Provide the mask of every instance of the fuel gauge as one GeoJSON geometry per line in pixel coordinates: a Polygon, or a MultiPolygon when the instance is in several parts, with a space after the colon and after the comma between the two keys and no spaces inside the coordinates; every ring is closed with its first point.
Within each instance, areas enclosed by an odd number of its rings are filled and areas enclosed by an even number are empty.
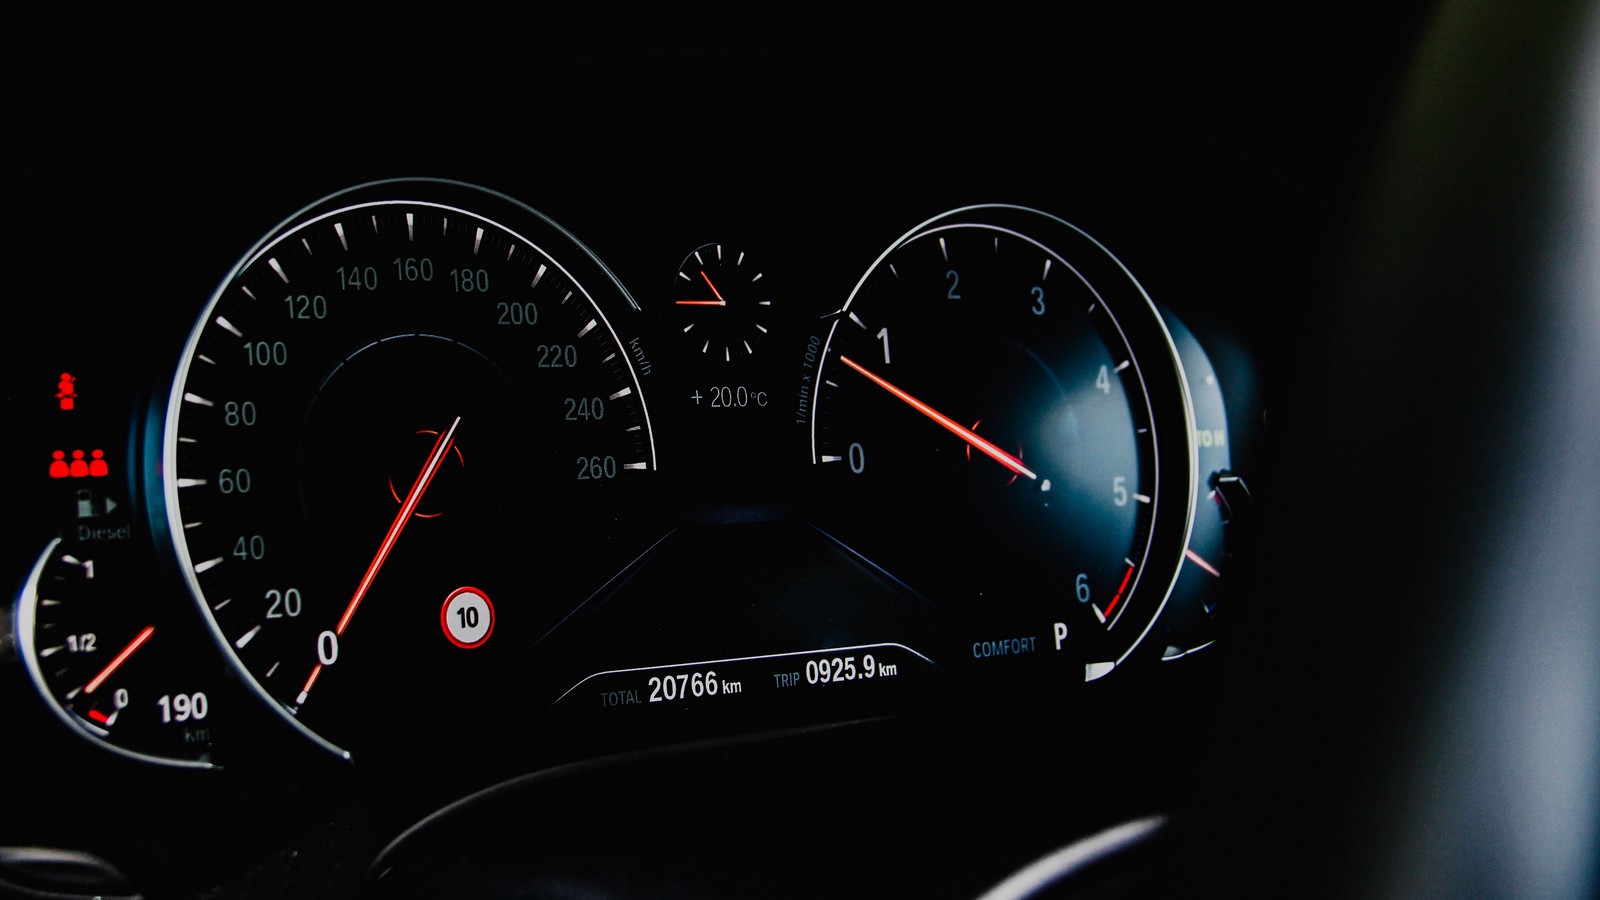
{"type": "Polygon", "coordinates": [[[76,731],[117,752],[143,760],[185,766],[210,767],[215,710],[204,672],[189,671],[187,648],[204,639],[172,612],[148,602],[138,576],[136,556],[116,542],[70,542],[58,538],[50,543],[34,567],[19,600],[16,633],[29,674],[53,711],[76,731]]]}

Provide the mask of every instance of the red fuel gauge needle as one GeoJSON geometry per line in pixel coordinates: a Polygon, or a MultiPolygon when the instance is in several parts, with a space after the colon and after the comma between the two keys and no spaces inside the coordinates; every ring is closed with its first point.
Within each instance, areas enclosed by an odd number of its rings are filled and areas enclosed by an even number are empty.
{"type": "Polygon", "coordinates": [[[971,445],[1015,473],[1037,481],[1038,476],[1017,458],[945,415],[847,357],[840,355],[840,361],[971,445]]]}
{"type": "MultiPolygon", "coordinates": [[[[378,549],[334,630],[335,635],[342,636],[353,616],[393,549],[442,463],[453,445],[453,436],[460,422],[458,415],[446,431],[438,434],[428,457],[408,492],[378,549]]],[[[320,661],[311,673],[297,698],[297,703],[303,703],[323,668],[320,661]]]]}
{"type": "Polygon", "coordinates": [[[139,649],[152,637],[155,630],[153,626],[146,626],[132,641],[109,662],[98,674],[85,685],[83,693],[87,695],[97,689],[139,649]]]}

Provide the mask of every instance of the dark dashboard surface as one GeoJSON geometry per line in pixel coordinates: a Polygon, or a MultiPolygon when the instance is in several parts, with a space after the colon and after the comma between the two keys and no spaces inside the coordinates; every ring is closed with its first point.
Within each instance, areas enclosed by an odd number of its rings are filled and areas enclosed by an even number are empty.
{"type": "MultiPolygon", "coordinates": [[[[1455,757],[1426,755],[1477,719],[1429,692],[1486,676],[1450,650],[1499,612],[1439,613],[1496,577],[1448,565],[1455,546],[1496,547],[1448,485],[1521,456],[1463,431],[1463,411],[1500,403],[1483,426],[1538,418],[1496,387],[1505,354],[1452,382],[1493,329],[1493,298],[1520,290],[1543,231],[1504,224],[1566,208],[1540,147],[1564,145],[1578,9],[1529,16],[1402,7],[1360,17],[1183,15],[1152,33],[1128,14],[925,25],[879,34],[712,8],[652,20],[479,22],[355,46],[334,39],[92,54],[102,89],[68,104],[34,91],[20,98],[6,221],[14,317],[4,363],[12,517],[0,554],[10,594],[0,669],[6,791],[0,819],[0,888],[28,896],[1030,896],[1007,878],[1066,846],[1060,897],[1221,888],[1312,895],[1428,887],[1583,896],[1596,862],[1531,850],[1470,812],[1490,738],[1455,757]],[[1008,390],[1071,410],[1058,454],[1029,430],[1058,406],[991,402],[1008,390]],[[250,319],[239,289],[290,284],[281,317],[250,319]],[[1455,88],[1465,57],[1534,97],[1455,88]],[[1459,245],[1504,250],[1463,283],[1459,245]],[[298,283],[336,247],[356,262],[298,283]],[[1499,123],[1501,140],[1462,138],[1477,120],[1499,123]],[[366,470],[388,472],[389,493],[362,493],[366,470]],[[428,598],[408,620],[400,584],[428,598]],[[1460,308],[1442,293],[1487,284],[1460,308]]],[[[1579,848],[1596,823],[1581,717],[1562,703],[1552,758],[1511,818],[1579,848]]],[[[1527,351],[1563,321],[1555,301],[1497,337],[1527,351]]],[[[1591,635],[1594,610],[1554,599],[1541,614],[1591,635]]],[[[1576,392],[1593,366],[1582,342],[1568,349],[1576,392]]],[[[1558,598],[1583,593],[1581,570],[1540,588],[1558,598]]],[[[1595,681],[1563,670],[1568,694],[1587,697],[1595,681]]],[[[1585,417],[1553,443],[1582,447],[1585,417]]]]}

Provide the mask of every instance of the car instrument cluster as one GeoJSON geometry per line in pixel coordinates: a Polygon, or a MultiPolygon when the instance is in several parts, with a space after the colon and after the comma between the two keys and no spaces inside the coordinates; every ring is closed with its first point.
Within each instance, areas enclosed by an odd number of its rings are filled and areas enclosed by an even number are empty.
{"type": "MultiPolygon", "coordinates": [[[[693,737],[886,715],[960,696],[1091,691],[1128,669],[1179,659],[1211,641],[1230,516],[1245,488],[1230,466],[1224,397],[1203,344],[1108,246],[1056,210],[999,202],[959,204],[907,218],[868,255],[822,261],[840,242],[821,231],[781,242],[723,227],[658,251],[659,269],[614,260],[530,195],[464,180],[401,176],[338,187],[263,232],[207,297],[191,297],[189,334],[150,385],[125,384],[66,353],[26,403],[29,479],[53,516],[15,605],[17,644],[38,693],[63,725],[111,751],[177,767],[228,766],[246,707],[342,759],[411,758],[439,749],[534,743],[560,731],[693,737]]],[[[125,269],[127,303],[177,303],[146,270],[125,269]]],[[[161,265],[205,268],[174,234],[161,265]]]]}

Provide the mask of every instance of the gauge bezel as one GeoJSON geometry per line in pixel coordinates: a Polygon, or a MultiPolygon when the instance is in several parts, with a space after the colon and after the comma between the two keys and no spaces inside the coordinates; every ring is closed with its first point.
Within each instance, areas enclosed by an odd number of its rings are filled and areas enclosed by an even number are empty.
{"type": "MultiPolygon", "coordinates": [[[[1029,206],[997,203],[963,206],[935,215],[906,231],[879,254],[861,276],[833,318],[819,356],[819,373],[835,361],[834,342],[838,329],[875,275],[900,251],[912,243],[945,229],[980,228],[1007,234],[1032,244],[1064,263],[1103,304],[1108,288],[1104,279],[1114,279],[1121,298],[1111,319],[1133,356],[1133,366],[1141,384],[1154,457],[1151,461],[1157,488],[1152,498],[1144,555],[1128,588],[1129,609],[1134,599],[1145,605],[1153,594],[1159,598],[1139,615],[1143,623],[1136,637],[1109,661],[1091,661],[1085,668],[1085,681],[1096,681],[1141,655],[1161,618],[1177,581],[1191,533],[1198,480],[1192,400],[1180,355],[1158,307],[1135,276],[1110,249],[1078,226],[1060,217],[1029,206]],[[1043,228],[1052,232],[1048,240],[1035,233],[1043,228]],[[1063,238],[1076,246],[1057,246],[1063,238]],[[1151,394],[1159,389],[1164,403],[1151,394]]],[[[809,417],[808,434],[813,465],[820,462],[818,426],[826,399],[820,392],[809,417]]]]}
{"type": "MultiPolygon", "coordinates": [[[[239,258],[222,279],[195,319],[168,386],[161,433],[160,466],[147,468],[148,494],[159,501],[151,503],[150,513],[156,532],[170,536],[164,543],[223,657],[254,695],[303,737],[345,761],[353,761],[352,753],[302,721],[254,675],[236,651],[205,597],[184,532],[178,494],[178,431],[184,391],[198,347],[228,289],[280,244],[313,225],[356,209],[407,205],[432,208],[491,223],[550,262],[583,296],[616,347],[627,348],[605,306],[619,302],[634,313],[641,308],[619,279],[587,245],[549,216],[515,198],[474,183],[442,178],[404,177],[357,184],[318,199],[283,219],[239,258]],[[533,239],[515,224],[519,220],[550,232],[562,244],[552,253],[547,242],[533,239]]],[[[639,372],[630,353],[618,354],[642,415],[646,471],[655,471],[659,465],[653,430],[639,372]]]]}

